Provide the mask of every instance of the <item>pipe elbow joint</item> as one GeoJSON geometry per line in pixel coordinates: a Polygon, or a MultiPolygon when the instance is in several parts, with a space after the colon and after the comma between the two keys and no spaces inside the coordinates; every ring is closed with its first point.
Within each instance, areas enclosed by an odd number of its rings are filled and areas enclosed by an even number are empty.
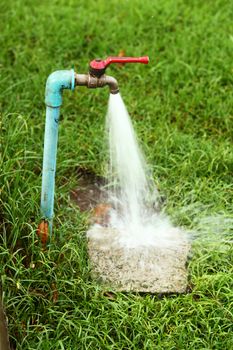
{"type": "Polygon", "coordinates": [[[115,94],[119,93],[119,88],[117,80],[114,77],[110,76],[105,76],[105,81],[107,86],[108,84],[110,91],[111,94],[115,94]]]}
{"type": "Polygon", "coordinates": [[[74,90],[75,84],[75,74],[73,69],[69,70],[59,70],[52,73],[49,76],[46,83],[45,98],[45,102],[47,106],[54,107],[60,107],[62,104],[62,91],[65,89],[69,89],[74,90]]]}

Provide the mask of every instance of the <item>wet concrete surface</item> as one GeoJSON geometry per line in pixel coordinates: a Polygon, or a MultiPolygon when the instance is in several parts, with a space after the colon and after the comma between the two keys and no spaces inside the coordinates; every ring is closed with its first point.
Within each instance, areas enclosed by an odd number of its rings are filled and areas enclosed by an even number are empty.
{"type": "Polygon", "coordinates": [[[190,249],[190,244],[181,234],[179,246],[169,247],[150,247],[124,248],[118,243],[117,236],[118,234],[116,230],[99,226],[99,237],[90,237],[88,240],[88,249],[90,261],[92,269],[92,277],[96,279],[109,290],[122,291],[128,292],[131,291],[136,292],[159,293],[185,293],[187,288],[188,280],[188,273],[186,265],[187,260],[190,249]]]}

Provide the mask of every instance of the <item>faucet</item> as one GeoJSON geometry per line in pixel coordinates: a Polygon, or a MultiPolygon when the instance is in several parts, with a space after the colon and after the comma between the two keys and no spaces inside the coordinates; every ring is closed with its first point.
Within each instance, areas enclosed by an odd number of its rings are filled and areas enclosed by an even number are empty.
{"type": "Polygon", "coordinates": [[[97,59],[91,61],[89,67],[89,74],[75,74],[75,85],[83,86],[87,86],[89,88],[94,88],[103,87],[109,85],[110,93],[115,94],[119,93],[118,83],[116,79],[110,76],[105,75],[105,71],[108,66],[113,63],[141,63],[146,64],[150,61],[148,57],[109,57],[105,60],[97,59]]]}
{"type": "Polygon", "coordinates": [[[56,161],[58,134],[58,126],[60,110],[60,106],[62,105],[62,93],[64,89],[74,90],[75,86],[85,86],[88,88],[101,88],[108,85],[111,94],[117,94],[119,89],[117,80],[113,77],[105,75],[105,71],[110,64],[115,63],[137,63],[148,64],[150,59],[146,56],[144,57],[109,57],[105,60],[97,59],[92,60],[89,65],[89,70],[88,74],[78,74],[73,71],[75,70],[61,70],[53,72],[47,79],[45,92],[46,114],[43,161],[42,178],[41,209],[41,221],[37,229],[37,233],[43,245],[46,245],[48,239],[52,234],[52,228],[54,203],[55,181],[56,161]]]}

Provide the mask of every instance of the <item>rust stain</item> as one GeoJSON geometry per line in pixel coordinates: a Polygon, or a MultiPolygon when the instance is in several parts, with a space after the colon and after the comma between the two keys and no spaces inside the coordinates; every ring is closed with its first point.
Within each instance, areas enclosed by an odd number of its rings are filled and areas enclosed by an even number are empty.
{"type": "Polygon", "coordinates": [[[41,242],[43,247],[45,247],[48,240],[49,234],[49,225],[47,221],[46,220],[42,220],[40,224],[39,224],[36,232],[41,242]]]}

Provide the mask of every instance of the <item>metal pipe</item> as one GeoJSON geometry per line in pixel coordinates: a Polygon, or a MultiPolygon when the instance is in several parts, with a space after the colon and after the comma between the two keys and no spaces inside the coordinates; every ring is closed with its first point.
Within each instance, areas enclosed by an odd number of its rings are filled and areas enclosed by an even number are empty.
{"type": "Polygon", "coordinates": [[[99,77],[91,75],[92,74],[75,74],[75,85],[78,86],[86,86],[89,88],[98,88],[106,86],[106,85],[109,86],[110,92],[110,93],[115,94],[119,92],[119,90],[118,83],[116,79],[110,76],[105,75],[105,74],[99,77]]]}

